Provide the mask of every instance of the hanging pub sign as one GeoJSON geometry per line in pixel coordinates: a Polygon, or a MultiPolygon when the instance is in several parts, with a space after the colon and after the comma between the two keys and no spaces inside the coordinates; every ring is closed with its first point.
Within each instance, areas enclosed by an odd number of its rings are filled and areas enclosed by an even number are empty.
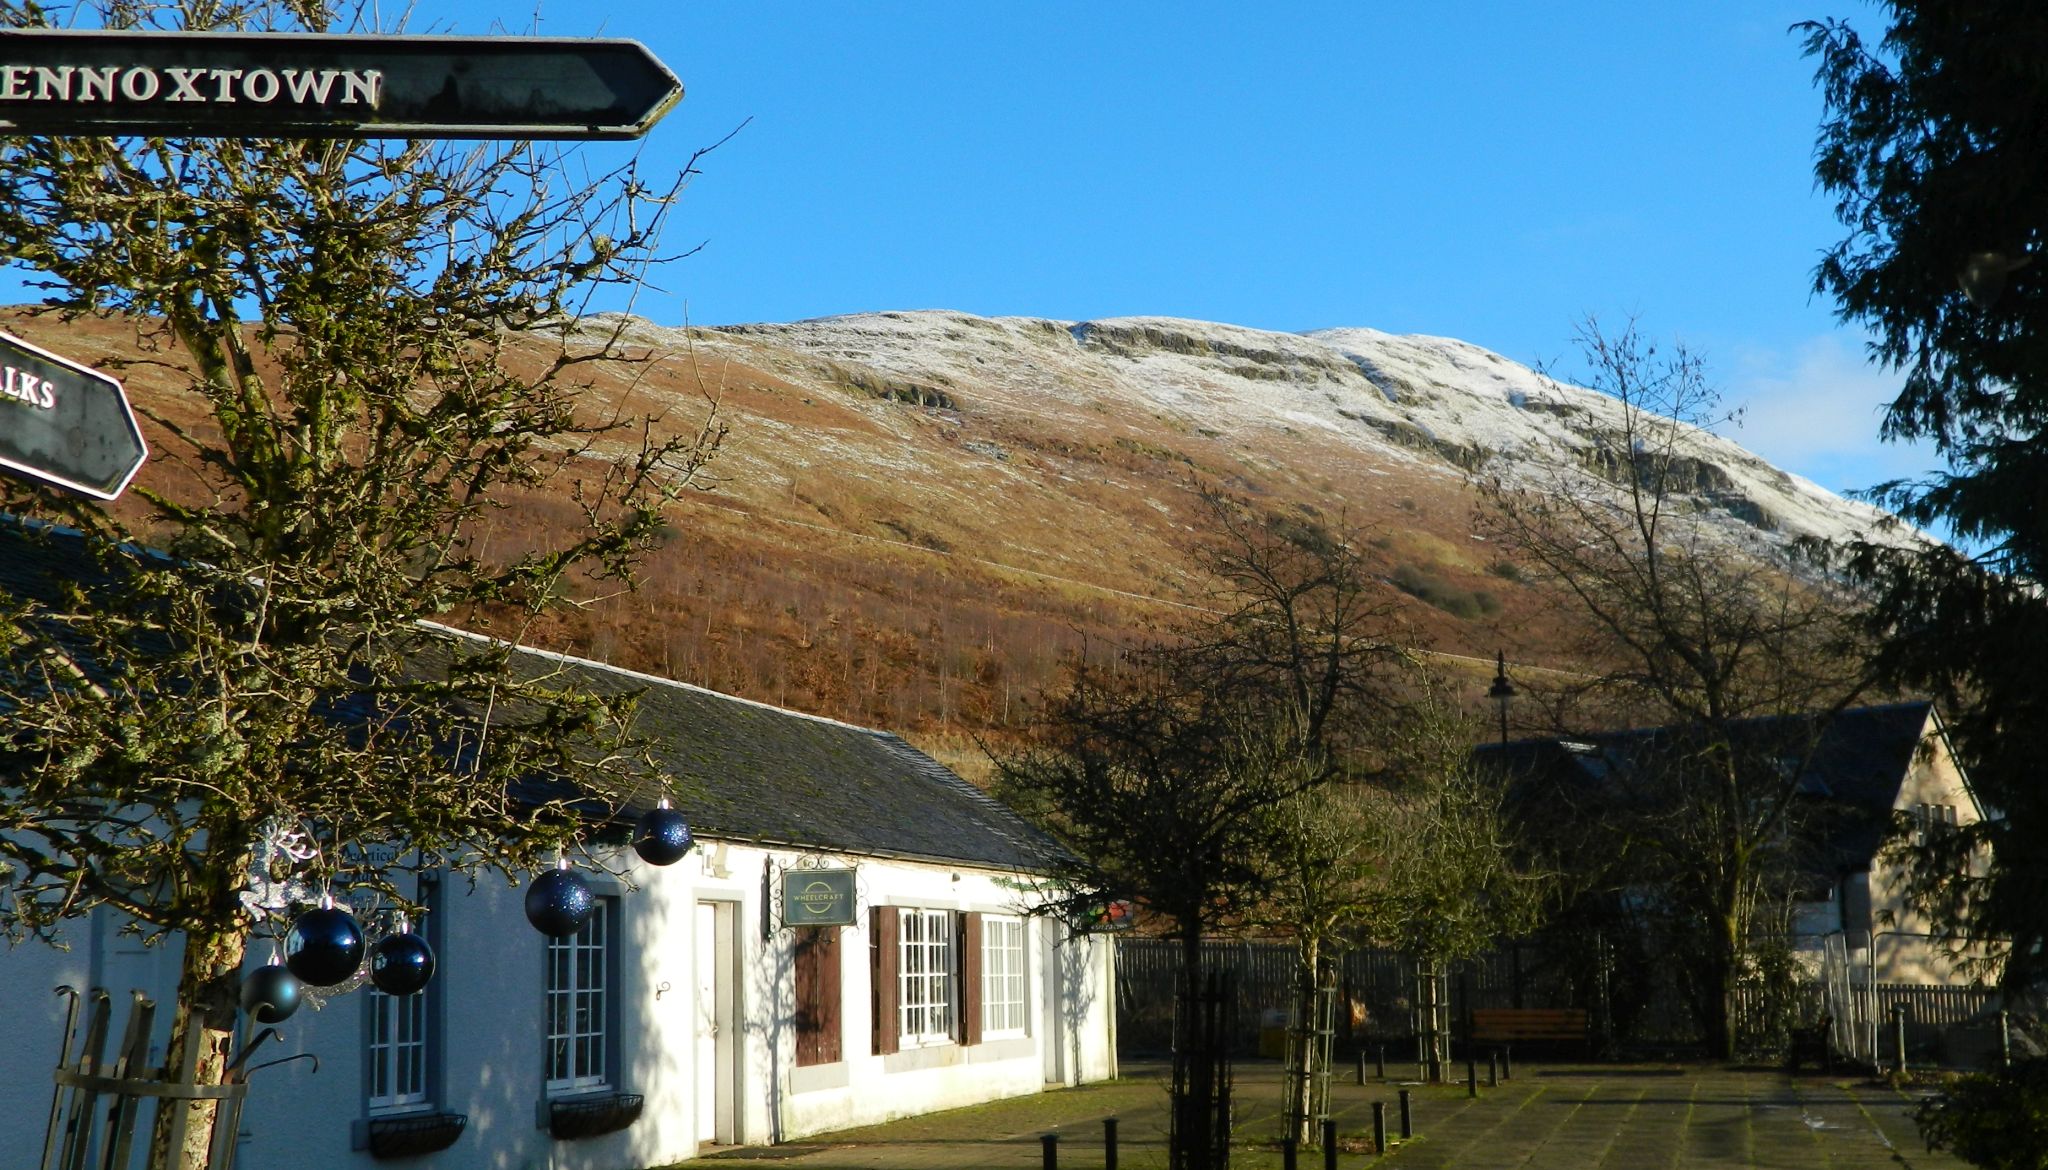
{"type": "Polygon", "coordinates": [[[639,42],[622,39],[93,30],[18,29],[0,31],[0,130],[8,133],[219,137],[621,139],[638,138],[683,96],[677,78],[639,42]]]}
{"type": "Polygon", "coordinates": [[[790,927],[854,925],[856,918],[855,871],[850,869],[793,869],[782,874],[782,894],[784,925],[790,927]]]}

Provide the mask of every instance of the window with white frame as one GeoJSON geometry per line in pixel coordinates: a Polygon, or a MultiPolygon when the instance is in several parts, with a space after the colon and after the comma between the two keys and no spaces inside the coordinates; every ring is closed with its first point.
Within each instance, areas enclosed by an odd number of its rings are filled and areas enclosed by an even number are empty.
{"type": "Polygon", "coordinates": [[[403,997],[374,992],[368,995],[367,1105],[372,1114],[411,1111],[429,1106],[427,1078],[427,989],[403,997]]]}
{"type": "Polygon", "coordinates": [[[982,920],[981,991],[982,1039],[1024,1036],[1026,1027],[1026,931],[1023,919],[985,915],[982,920]]]}
{"type": "MultiPolygon", "coordinates": [[[[438,985],[431,983],[409,995],[395,996],[371,989],[364,990],[365,1082],[366,1113],[374,1116],[431,1109],[434,1091],[432,1061],[436,1058],[437,1039],[428,1034],[436,1026],[438,985]]],[[[432,933],[433,917],[429,915],[415,921],[402,914],[394,916],[386,925],[396,931],[412,931],[426,937],[432,933]]],[[[418,877],[417,896],[425,909],[439,903],[438,882],[431,874],[423,874],[418,877]]]]}
{"type": "Polygon", "coordinates": [[[924,1044],[945,1042],[953,1037],[953,915],[948,911],[904,908],[900,916],[900,980],[899,1011],[902,1038],[905,1043],[924,1044]]]}
{"type": "Polygon", "coordinates": [[[613,962],[613,899],[600,897],[589,919],[574,936],[549,940],[547,947],[546,1005],[546,1089],[551,1093],[578,1092],[608,1087],[610,991],[613,962]]]}

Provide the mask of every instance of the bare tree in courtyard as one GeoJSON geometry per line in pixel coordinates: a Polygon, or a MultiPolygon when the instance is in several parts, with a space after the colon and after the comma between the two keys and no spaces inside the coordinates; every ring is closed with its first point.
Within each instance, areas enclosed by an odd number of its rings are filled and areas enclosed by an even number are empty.
{"type": "Polygon", "coordinates": [[[1482,532],[1577,612],[1567,627],[1588,631],[1575,649],[1586,679],[1567,689],[1596,722],[1664,726],[1656,760],[1641,760],[1633,818],[1624,822],[1638,878],[1673,912],[1696,1018],[1712,1052],[1725,1057],[1734,1046],[1733,991],[1750,965],[1759,908],[1785,880],[1783,843],[1798,816],[1806,760],[1830,716],[1852,702],[1864,687],[1862,659],[1849,648],[1846,621],[1854,600],[1820,565],[1796,566],[1760,541],[1744,544],[1707,519],[1716,483],[1696,444],[1702,427],[1714,423],[1716,399],[1699,358],[1681,347],[1663,356],[1632,326],[1610,336],[1589,322],[1579,336],[1592,373],[1587,383],[1620,403],[1620,425],[1582,453],[1596,480],[1564,471],[1543,483],[1488,479],[1478,520],[1482,532]],[[1768,746],[1742,732],[1751,719],[1800,715],[1768,746]]]}
{"type": "MultiPolygon", "coordinates": [[[[1478,727],[1445,701],[1442,682],[1419,668],[1406,674],[1403,700],[1378,712],[1370,732],[1370,764],[1278,804],[1272,814],[1278,822],[1267,867],[1269,894],[1256,912],[1256,923],[1292,939],[1296,950],[1294,1062],[1290,1066],[1286,1113],[1299,1141],[1314,1141],[1315,1085],[1328,1083],[1327,1048],[1311,1050],[1328,1033],[1336,1002],[1335,961],[1345,948],[1370,943],[1394,948],[1416,959],[1429,988],[1441,990],[1445,970],[1535,926],[1541,906],[1542,880],[1518,864],[1501,815],[1499,790],[1471,770],[1468,760],[1478,727]]],[[[1447,1056],[1448,1033],[1425,1018],[1423,1034],[1433,1039],[1438,1067],[1447,1056]]]]}
{"type": "MultiPolygon", "coordinates": [[[[1319,1105],[1325,1105],[1330,1056],[1328,1047],[1335,1009],[1334,961],[1344,948],[1361,938],[1378,902],[1385,871],[1378,829],[1387,809],[1383,791],[1357,780],[1339,780],[1301,792],[1278,803],[1269,815],[1276,821],[1266,861],[1269,891],[1253,914],[1256,926],[1291,940],[1294,948],[1294,985],[1284,1113],[1298,1141],[1311,1144],[1320,1138],[1313,1131],[1319,1105]]],[[[1271,761],[1273,768],[1300,767],[1299,762],[1271,761]]]]}
{"type": "MultiPolygon", "coordinates": [[[[1369,717],[1389,704],[1389,676],[1406,657],[1390,617],[1348,540],[1304,516],[1262,516],[1234,502],[1218,500],[1205,562],[1214,580],[1213,615],[1191,620],[1154,643],[1125,652],[1110,666],[1076,662],[1066,687],[1045,702],[1034,750],[1000,761],[1000,791],[1041,816],[1078,854],[1065,878],[1077,889],[1133,898],[1168,921],[1182,949],[1181,1036],[1188,1037],[1205,989],[1201,944],[1204,936],[1241,925],[1273,893],[1270,861],[1285,844],[1280,805],[1357,767],[1369,717]]],[[[1219,1080],[1221,1051],[1186,1045],[1176,1053],[1174,1166],[1210,1166],[1227,1154],[1227,1083],[1219,1080]]]]}

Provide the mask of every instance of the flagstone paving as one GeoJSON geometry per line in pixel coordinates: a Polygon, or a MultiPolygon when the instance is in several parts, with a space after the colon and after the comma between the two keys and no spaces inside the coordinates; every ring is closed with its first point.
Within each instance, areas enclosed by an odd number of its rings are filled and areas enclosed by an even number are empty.
{"type": "MultiPolygon", "coordinates": [[[[1718,1170],[1747,1166],[1773,1170],[1963,1170],[1964,1162],[1925,1150],[1909,1117],[1922,1092],[1863,1079],[1708,1065],[1516,1065],[1514,1077],[1469,1098],[1464,1084],[1430,1086],[1375,1080],[1361,1087],[1350,1074],[1332,1086],[1332,1115],[1339,1128],[1339,1166],[1347,1170],[1506,1170],[1718,1170]],[[1384,1155],[1370,1152],[1373,1102],[1385,1102],[1389,1137],[1398,1136],[1398,1090],[1411,1091],[1416,1135],[1384,1155]]],[[[1098,1170],[1104,1165],[1103,1118],[1119,1118],[1119,1170],[1148,1170],[1165,1165],[1166,1069],[1152,1064],[1127,1065],[1119,1082],[1062,1090],[805,1139],[789,1145],[719,1151],[705,1160],[770,1160],[797,1170],[1034,1170],[1043,1164],[1042,1134],[1058,1133],[1058,1165],[1066,1170],[1098,1170]]],[[[1270,1062],[1247,1062],[1238,1067],[1234,1170],[1273,1170],[1282,1166],[1279,1069],[1270,1062]]],[[[1324,1167],[1323,1151],[1301,1149],[1300,1170],[1324,1167]]]]}

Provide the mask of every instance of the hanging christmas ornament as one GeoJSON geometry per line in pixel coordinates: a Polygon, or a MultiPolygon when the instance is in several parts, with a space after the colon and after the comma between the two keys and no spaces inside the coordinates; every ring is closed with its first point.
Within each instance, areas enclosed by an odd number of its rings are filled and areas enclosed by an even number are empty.
{"type": "Polygon", "coordinates": [[[291,973],[308,986],[325,987],[345,982],[358,970],[364,953],[364,935],[348,911],[332,906],[330,898],[323,898],[323,905],[300,915],[293,923],[285,937],[285,962],[291,973]]]}
{"type": "Polygon", "coordinates": [[[583,877],[567,867],[566,860],[558,860],[558,867],[538,875],[528,887],[524,902],[526,916],[535,929],[552,938],[566,938],[577,933],[595,910],[595,898],[583,877]]]}
{"type": "Polygon", "coordinates": [[[650,864],[658,866],[671,865],[685,856],[695,842],[682,813],[671,808],[668,799],[663,797],[656,808],[643,815],[638,821],[632,843],[635,852],[650,864]]]}
{"type": "Polygon", "coordinates": [[[405,918],[402,914],[397,921],[397,931],[378,941],[371,950],[371,982],[381,991],[394,996],[411,995],[423,989],[430,980],[435,969],[435,958],[431,948],[423,937],[411,931],[405,918]]]}
{"type": "Polygon", "coordinates": [[[273,961],[248,973],[243,979],[239,994],[239,1002],[244,1012],[254,1021],[261,1024],[273,1024],[282,1022],[294,1014],[300,1004],[300,982],[286,967],[273,961]]]}

